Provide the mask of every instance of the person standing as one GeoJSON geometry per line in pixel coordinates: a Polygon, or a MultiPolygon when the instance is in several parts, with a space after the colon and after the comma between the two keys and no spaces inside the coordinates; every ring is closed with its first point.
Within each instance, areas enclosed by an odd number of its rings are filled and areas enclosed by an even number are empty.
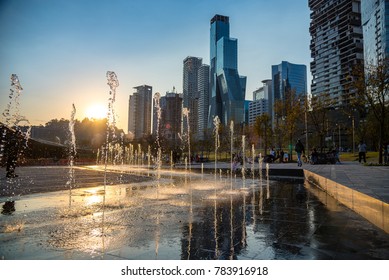
{"type": "Polygon", "coordinates": [[[364,163],[366,163],[366,154],[367,148],[366,144],[362,141],[361,140],[358,146],[359,154],[359,162],[360,164],[363,158],[364,163]]]}
{"type": "Polygon", "coordinates": [[[304,155],[305,153],[304,146],[299,138],[295,146],[295,150],[297,154],[298,160],[298,166],[301,167],[302,165],[301,157],[303,153],[304,155]]]}

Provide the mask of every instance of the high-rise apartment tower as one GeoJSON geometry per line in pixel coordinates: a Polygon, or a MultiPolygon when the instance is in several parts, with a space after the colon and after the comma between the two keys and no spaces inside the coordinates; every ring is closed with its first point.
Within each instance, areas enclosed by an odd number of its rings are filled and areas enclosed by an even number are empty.
{"type": "Polygon", "coordinates": [[[198,131],[198,136],[197,134],[199,140],[204,140],[205,134],[207,127],[208,116],[209,102],[209,91],[210,69],[209,65],[204,64],[199,68],[198,75],[198,131]]]}
{"type": "Polygon", "coordinates": [[[311,89],[312,95],[328,94],[333,101],[335,106],[346,106],[349,102],[350,95],[352,92],[350,76],[354,65],[363,61],[363,39],[361,21],[361,5],[360,0],[308,0],[308,4],[311,11],[311,21],[310,26],[311,42],[310,47],[312,60],[311,65],[312,80],[311,89]]]}
{"type": "Polygon", "coordinates": [[[138,139],[150,134],[151,134],[151,122],[152,100],[152,87],[147,85],[141,85],[143,86],[134,87],[135,91],[129,98],[129,103],[128,126],[128,131],[133,133],[135,139],[138,139]]]}
{"type": "MultiPolygon", "coordinates": [[[[199,99],[198,82],[198,72],[202,64],[202,58],[188,56],[188,57],[184,59],[183,64],[183,104],[184,108],[189,108],[189,118],[190,130],[193,134],[197,135],[198,121],[198,103],[199,99]]],[[[185,126],[187,125],[185,119],[185,126]]]]}

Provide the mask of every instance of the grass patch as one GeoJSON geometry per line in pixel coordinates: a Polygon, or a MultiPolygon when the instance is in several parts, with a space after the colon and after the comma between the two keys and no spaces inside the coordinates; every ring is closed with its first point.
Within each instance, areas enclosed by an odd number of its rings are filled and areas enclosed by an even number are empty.
{"type": "MultiPolygon", "coordinates": [[[[340,155],[340,160],[343,161],[357,161],[359,160],[359,156],[358,153],[352,154],[354,153],[341,152],[340,155]]],[[[378,152],[367,152],[366,156],[366,160],[371,163],[378,163],[378,152]]]]}

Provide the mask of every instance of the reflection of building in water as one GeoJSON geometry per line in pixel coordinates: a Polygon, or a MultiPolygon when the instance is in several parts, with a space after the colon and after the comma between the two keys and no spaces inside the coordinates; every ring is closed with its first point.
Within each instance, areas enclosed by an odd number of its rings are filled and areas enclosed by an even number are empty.
{"type": "Polygon", "coordinates": [[[318,212],[314,210],[317,205],[317,200],[310,200],[309,193],[302,184],[291,184],[280,182],[271,182],[269,187],[257,188],[246,195],[245,199],[240,195],[233,195],[232,208],[229,200],[217,200],[216,225],[215,227],[215,218],[214,204],[210,202],[202,208],[194,208],[193,219],[189,219],[182,229],[181,248],[181,259],[238,259],[246,250],[250,250],[250,255],[266,259],[274,259],[301,254],[304,244],[313,240],[315,232],[320,225],[325,206],[318,212]],[[252,236],[249,241],[245,236],[252,236]]]}
{"type": "Polygon", "coordinates": [[[263,240],[263,248],[258,248],[258,253],[264,252],[267,249],[271,249],[272,256],[265,255],[264,258],[282,258],[287,254],[295,255],[300,253],[302,246],[306,242],[311,241],[316,228],[322,220],[321,217],[316,217],[317,214],[313,208],[318,206],[309,203],[309,194],[302,184],[290,184],[278,182],[271,182],[270,189],[264,187],[262,194],[256,194],[254,205],[259,205],[262,199],[263,212],[260,211],[260,207],[256,207],[247,212],[253,217],[245,218],[252,223],[252,229],[257,236],[263,240]],[[272,195],[267,199],[269,190],[272,195]],[[282,256],[277,256],[278,253],[282,253],[282,256]]]}
{"type": "MultiPolygon", "coordinates": [[[[244,219],[244,215],[242,207],[242,196],[234,198],[232,212],[229,201],[218,202],[218,206],[216,216],[217,222],[216,233],[215,235],[214,208],[212,204],[207,205],[201,209],[196,209],[192,225],[186,224],[183,227],[181,243],[181,259],[236,259],[243,249],[242,240],[246,229],[242,222],[244,219]],[[187,238],[191,228],[191,239],[187,238]],[[232,222],[232,233],[231,230],[231,220],[232,222]],[[213,237],[218,236],[217,240],[213,237]],[[230,247],[233,243],[233,248],[230,247]],[[219,255],[216,254],[218,250],[219,255]]],[[[243,243],[246,244],[245,240],[243,243]]]]}

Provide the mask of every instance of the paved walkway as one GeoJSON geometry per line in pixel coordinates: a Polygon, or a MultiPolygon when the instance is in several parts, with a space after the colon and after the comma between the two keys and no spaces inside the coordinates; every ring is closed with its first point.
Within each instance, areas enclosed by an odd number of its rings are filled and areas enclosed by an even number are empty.
{"type": "Polygon", "coordinates": [[[355,162],[345,162],[345,163],[333,165],[311,165],[307,164],[303,165],[303,168],[341,184],[355,190],[370,196],[386,203],[389,203],[389,166],[365,166],[355,162]]]}

